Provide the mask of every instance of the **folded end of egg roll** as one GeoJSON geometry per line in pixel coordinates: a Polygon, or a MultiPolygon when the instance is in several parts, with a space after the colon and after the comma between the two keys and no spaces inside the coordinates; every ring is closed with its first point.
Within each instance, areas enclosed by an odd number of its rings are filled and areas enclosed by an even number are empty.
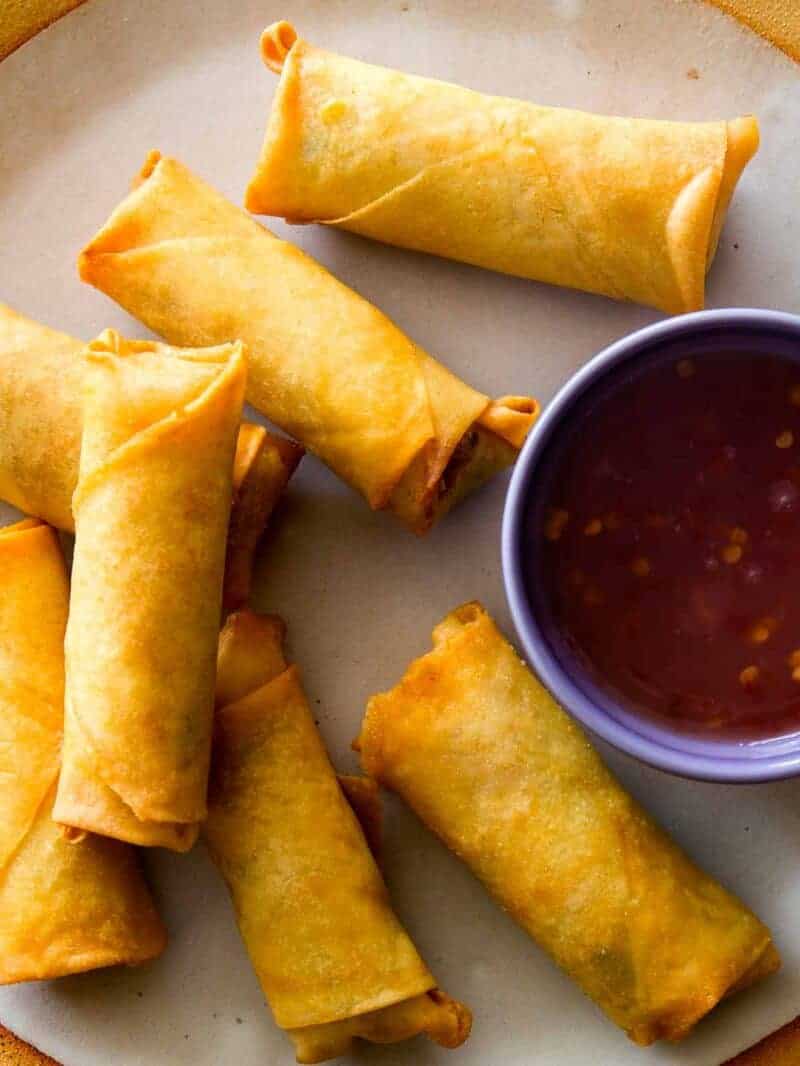
{"type": "Polygon", "coordinates": [[[414,534],[424,535],[451,509],[501,471],[513,465],[529,430],[539,415],[539,404],[534,398],[509,396],[493,401],[451,448],[438,443],[424,448],[412,462],[393,491],[388,506],[414,534]]]}
{"type": "Polygon", "coordinates": [[[726,126],[727,137],[725,158],[712,225],[707,256],[707,269],[709,269],[715,256],[724,222],[735,190],[742,173],[759,148],[760,136],[758,121],[754,116],[750,115],[727,121],[726,126]]]}
{"type": "Polygon", "coordinates": [[[379,1044],[391,1044],[423,1034],[442,1047],[453,1049],[459,1047],[470,1035],[472,1020],[471,1012],[464,1005],[436,989],[422,995],[411,998],[382,1009],[341,1021],[287,1031],[295,1047],[296,1061],[301,1064],[315,1064],[344,1055],[351,1051],[356,1038],[379,1044]]]}
{"type": "Polygon", "coordinates": [[[292,441],[276,435],[255,424],[246,423],[240,428],[234,461],[233,494],[228,532],[223,599],[223,610],[227,612],[243,605],[249,598],[257,546],[272,513],[304,453],[304,448],[292,441]]]}
{"type": "Polygon", "coordinates": [[[379,801],[375,781],[336,777],[317,733],[294,667],[287,667],[282,650],[285,628],[279,619],[245,610],[230,615],[220,636],[217,683],[217,726],[206,838],[233,897],[241,932],[278,1024],[289,1032],[300,1062],[318,1062],[345,1052],[356,1037],[387,1043],[424,1032],[446,1046],[454,1046],[469,1034],[469,1011],[436,990],[435,982],[394,915],[372,855],[379,832],[379,801]]]}

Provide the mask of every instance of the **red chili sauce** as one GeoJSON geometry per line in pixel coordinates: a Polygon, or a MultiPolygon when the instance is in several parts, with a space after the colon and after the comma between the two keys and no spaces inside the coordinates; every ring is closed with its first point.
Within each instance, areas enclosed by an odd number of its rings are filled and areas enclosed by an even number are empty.
{"type": "Polygon", "coordinates": [[[598,682],[630,709],[685,731],[742,737],[773,735],[800,729],[800,364],[767,356],[720,353],[654,366],[599,397],[577,420],[554,467],[543,531],[542,577],[558,629],[598,682]]]}

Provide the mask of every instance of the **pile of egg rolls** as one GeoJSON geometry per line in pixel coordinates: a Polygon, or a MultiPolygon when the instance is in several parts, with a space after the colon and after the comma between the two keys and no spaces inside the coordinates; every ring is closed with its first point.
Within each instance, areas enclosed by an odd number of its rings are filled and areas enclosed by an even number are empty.
{"type": "MultiPolygon", "coordinates": [[[[108,328],[87,344],[0,305],[0,498],[27,515],[0,534],[0,984],[47,979],[108,965],[149,963],[164,951],[167,936],[142,873],[137,847],[188,851],[200,837],[229,890],[233,915],[272,1014],[303,1064],[348,1054],[356,1039],[387,1045],[422,1034],[445,1049],[459,1047],[471,1032],[471,1009],[441,989],[394,909],[380,869],[380,784],[398,793],[596,1005],[637,1044],[681,1039],[721,1000],[775,971],[780,961],[769,930],[743,903],[698,868],[624,791],[580,729],[552,700],[477,602],[458,607],[434,629],[433,645],[392,689],[371,698],[357,742],[365,776],[337,776],[308,706],[297,667],[286,660],[282,619],[250,609],[257,544],[305,450],[323,462],[375,510],[387,510],[416,535],[425,535],[461,500],[513,463],[539,413],[537,400],[512,392],[495,399],[464,381],[298,247],[274,235],[178,161],[151,151],[131,190],[78,255],[79,275],[164,339],[137,341],[108,328]],[[246,401],[284,434],[241,419],[246,401]],[[70,575],[57,530],[75,537],[70,575]]],[[[368,237],[499,271],[678,312],[703,306],[705,279],[736,184],[759,141],[755,118],[689,124],[605,117],[492,97],[323,52],[280,21],[261,37],[262,58],[281,77],[246,205],[251,211],[342,227],[368,237]]]]}

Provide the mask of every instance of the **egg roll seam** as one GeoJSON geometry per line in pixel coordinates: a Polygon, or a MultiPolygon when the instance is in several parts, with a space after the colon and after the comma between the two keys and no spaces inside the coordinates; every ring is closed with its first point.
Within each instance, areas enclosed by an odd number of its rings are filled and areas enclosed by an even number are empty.
{"type": "MultiPolygon", "coordinates": [[[[77,511],[82,500],[96,487],[95,483],[124,465],[131,451],[150,449],[161,441],[167,441],[178,434],[202,409],[210,406],[214,397],[246,370],[241,342],[232,342],[230,355],[218,363],[218,373],[191,401],[135,433],[119,445],[86,475],[80,475],[73,497],[73,514],[77,511]]],[[[94,363],[96,354],[100,356],[97,364],[105,364],[118,358],[127,358],[113,353],[92,353],[90,359],[94,363]]]]}

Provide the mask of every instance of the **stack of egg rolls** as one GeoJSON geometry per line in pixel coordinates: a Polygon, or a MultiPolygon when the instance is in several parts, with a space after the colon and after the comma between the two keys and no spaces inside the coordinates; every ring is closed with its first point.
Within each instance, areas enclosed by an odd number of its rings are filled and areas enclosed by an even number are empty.
{"type": "MultiPolygon", "coordinates": [[[[0,303],[0,498],[64,531],[73,532],[72,496],[77,484],[82,426],[83,342],[31,320],[0,303]]],[[[302,448],[247,422],[240,429],[234,468],[234,494],[228,538],[224,605],[230,609],[247,601],[256,543],[278,499],[301,456],[302,448]]]]}
{"type": "Polygon", "coordinates": [[[472,602],[451,613],[433,631],[433,650],[413,663],[397,687],[370,700],[358,744],[364,769],[403,797],[430,828],[472,869],[499,903],[636,1043],[681,1039],[719,1000],[776,970],[780,961],[768,929],[737,899],[697,868],[622,789],[581,731],[532,675],[480,605],[472,602]]]}
{"type": "Polygon", "coordinates": [[[79,842],[70,843],[52,819],[63,725],[64,665],[63,644],[68,605],[68,586],[65,566],[55,531],[34,518],[0,529],[0,984],[52,978],[119,963],[137,964],[159,956],[167,938],[143,879],[133,849],[117,841],[86,834],[79,842]]]}
{"type": "Polygon", "coordinates": [[[513,462],[539,409],[532,398],[511,396],[494,401],[466,385],[410,340],[384,315],[297,248],[277,238],[178,163],[151,152],[134,189],[80,255],[79,274],[173,344],[205,345],[240,339],[248,346],[248,401],[322,460],[378,509],[388,508],[416,533],[425,533],[447,510],[486,479],[513,462]]]}
{"type": "MultiPolygon", "coordinates": [[[[468,1037],[470,1011],[441,992],[391,908],[386,889],[360,826],[340,786],[316,728],[295,667],[287,667],[282,650],[283,626],[277,619],[242,611],[230,616],[219,640],[216,729],[205,838],[231,892],[240,931],[277,1024],[289,1032],[300,1063],[316,1063],[346,1052],[355,1037],[386,1044],[423,1032],[445,1047],[455,1047],[468,1037]]],[[[350,782],[347,794],[360,806],[370,787],[350,782]]]]}
{"type": "Polygon", "coordinates": [[[279,22],[266,29],[261,44],[265,64],[281,75],[258,165],[247,191],[246,206],[254,212],[335,225],[388,243],[452,258],[506,273],[640,303],[675,314],[703,308],[706,273],[714,257],[728,206],[742,171],[758,147],[758,126],[754,117],[699,123],[609,117],[484,95],[459,86],[389,70],[323,51],[303,40],[288,22],[279,22]]]}
{"type": "Polygon", "coordinates": [[[78,483],[72,500],[76,535],[66,645],[66,711],[63,764],[53,816],[68,827],[101,833],[134,843],[185,850],[192,846],[206,811],[206,789],[210,753],[215,668],[234,454],[244,395],[246,364],[241,344],[176,352],[159,343],[126,341],[111,330],[89,345],[85,354],[83,426],[78,483]]]}

